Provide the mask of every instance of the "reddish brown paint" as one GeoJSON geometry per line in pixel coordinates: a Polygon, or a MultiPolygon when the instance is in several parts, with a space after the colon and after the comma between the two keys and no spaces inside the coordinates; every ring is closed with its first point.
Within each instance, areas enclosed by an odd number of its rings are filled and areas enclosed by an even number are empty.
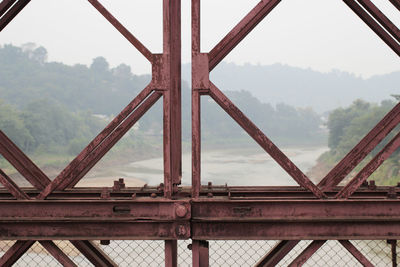
{"type": "Polygon", "coordinates": [[[49,240],[43,240],[39,242],[58,262],[62,264],[62,266],[69,267],[77,267],[77,266],[66,254],[51,241],[49,240]]]}
{"type": "Polygon", "coordinates": [[[0,17],[2,17],[6,12],[17,0],[2,0],[4,1],[0,2],[0,17]]]}
{"type": "Polygon", "coordinates": [[[338,240],[342,246],[346,248],[363,266],[368,267],[373,267],[374,265],[358,250],[350,241],[346,240],[338,240]]]}
{"type": "Polygon", "coordinates": [[[368,26],[394,51],[399,57],[400,55],[400,44],[388,33],[374,20],[374,18],[369,15],[363,8],[363,7],[354,0],[343,0],[368,26]]]}
{"type": "Polygon", "coordinates": [[[298,243],[298,241],[288,240],[284,240],[282,241],[277,243],[264,257],[260,259],[260,261],[255,264],[255,267],[275,267],[298,243]]]}
{"type": "MultiPolygon", "coordinates": [[[[397,137],[382,150],[345,188],[334,188],[399,122],[400,109],[398,105],[316,186],[220,91],[209,81],[209,72],[279,4],[280,0],[262,0],[208,53],[200,53],[200,0],[192,0],[192,187],[178,189],[181,179],[181,63],[180,0],[163,0],[163,54],[153,54],[96,0],[88,1],[137,49],[152,63],[152,82],[51,182],[41,170],[0,131],[0,153],[25,177],[35,186],[37,190],[19,188],[4,172],[0,172],[0,181],[9,193],[0,192],[0,233],[4,233],[0,239],[9,238],[29,240],[17,242],[0,260],[0,266],[10,266],[34,243],[33,239],[40,240],[52,255],[66,266],[74,266],[60,249],[47,239],[71,239],[74,245],[95,265],[116,266],[113,262],[90,242],[81,239],[165,239],[165,266],[177,266],[177,239],[193,238],[193,266],[208,266],[208,248],[200,245],[207,239],[323,239],[342,238],[377,239],[400,238],[400,233],[397,226],[400,219],[396,189],[383,187],[360,189],[362,182],[399,146],[397,137]],[[302,187],[268,187],[201,187],[201,157],[200,105],[201,95],[209,95],[255,139],[302,187]],[[78,190],[73,187],[115,144],[133,125],[162,95],[164,106],[164,185],[159,188],[126,189],[120,186],[111,192],[106,188],[107,198],[101,198],[102,191],[91,189],[78,190]],[[333,200],[334,195],[347,197],[352,195],[352,199],[333,200]],[[38,194],[38,200],[29,199],[38,194]],[[26,200],[13,201],[13,197],[26,200]],[[326,200],[319,200],[314,197],[321,198],[331,198],[326,200]],[[182,200],[167,200],[175,197],[182,200]]],[[[390,47],[399,55],[399,29],[368,0],[343,0],[390,47]]],[[[30,0],[5,0],[0,3],[0,31],[28,4],[30,0]]],[[[281,241],[261,262],[259,266],[269,266],[290,251],[299,241],[281,241]]],[[[302,265],[325,241],[314,241],[292,264],[302,265]]],[[[347,241],[340,241],[361,263],[368,265],[366,258],[347,241]]],[[[398,0],[390,0],[400,11],[398,0]]]]}
{"type": "Polygon", "coordinates": [[[303,264],[307,262],[307,260],[327,241],[325,240],[315,240],[298,255],[288,266],[289,267],[298,267],[303,266],[303,264]]]}
{"type": "Polygon", "coordinates": [[[5,3],[4,4],[4,9],[0,11],[3,13],[6,9],[7,11],[1,16],[0,21],[0,32],[19,14],[30,1],[31,0],[20,0],[14,4],[11,8],[7,10],[6,8],[11,4],[7,2],[5,3]]]}
{"type": "Polygon", "coordinates": [[[324,191],[330,190],[334,186],[338,185],[371,151],[400,123],[400,103],[399,103],[354,147],[321,181],[318,186],[323,188],[324,191]]]}

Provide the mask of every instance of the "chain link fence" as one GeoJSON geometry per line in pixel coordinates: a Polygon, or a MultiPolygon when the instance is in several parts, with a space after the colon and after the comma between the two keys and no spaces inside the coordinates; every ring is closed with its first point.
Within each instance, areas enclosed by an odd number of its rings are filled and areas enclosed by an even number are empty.
{"type": "MultiPolygon", "coordinates": [[[[253,266],[276,245],[278,241],[209,241],[209,260],[210,266],[253,266]]],[[[158,241],[146,240],[138,241],[119,240],[113,241],[108,245],[101,245],[96,241],[97,246],[119,266],[164,266],[164,241],[158,241]]],[[[328,240],[303,266],[362,266],[337,240],[328,240]]],[[[350,242],[375,266],[392,266],[392,252],[391,245],[384,240],[354,240],[350,242]]],[[[41,246],[38,241],[16,262],[15,266],[63,266],[55,259],[41,246]]],[[[68,241],[53,241],[77,266],[94,266],[68,241]]],[[[178,241],[178,266],[192,266],[192,254],[188,247],[192,240],[178,241]]],[[[287,266],[313,241],[303,240],[298,243],[281,261],[277,266],[287,266]]],[[[0,257],[13,245],[15,241],[0,241],[0,257]]],[[[397,254],[397,262],[400,262],[400,258],[397,254]]],[[[397,251],[400,249],[398,244],[397,251]]]]}

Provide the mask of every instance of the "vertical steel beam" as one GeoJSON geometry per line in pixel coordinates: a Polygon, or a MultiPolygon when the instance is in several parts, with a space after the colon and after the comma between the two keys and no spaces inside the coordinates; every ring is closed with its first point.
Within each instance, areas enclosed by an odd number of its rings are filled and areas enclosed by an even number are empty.
{"type": "Polygon", "coordinates": [[[195,267],[209,267],[209,242],[202,240],[193,240],[192,245],[192,266],[195,267]]]}
{"type": "Polygon", "coordinates": [[[177,240],[166,240],[165,243],[165,267],[177,267],[177,240]]]}
{"type": "Polygon", "coordinates": [[[200,54],[200,0],[192,0],[192,68],[192,198],[198,198],[201,186],[201,115],[200,111],[201,105],[201,97],[199,92],[195,86],[196,85],[194,80],[195,72],[199,71],[198,66],[194,66],[196,57],[200,54]]]}
{"type": "Polygon", "coordinates": [[[260,261],[255,264],[255,267],[272,267],[276,266],[299,242],[300,241],[294,240],[282,240],[277,243],[260,261]]]}
{"type": "Polygon", "coordinates": [[[358,250],[350,241],[346,240],[339,240],[340,244],[348,250],[364,267],[374,267],[374,265],[358,250]]]}
{"type": "Polygon", "coordinates": [[[163,141],[164,145],[164,191],[165,197],[169,198],[173,195],[177,185],[181,184],[181,176],[182,172],[181,161],[181,0],[163,0],[163,58],[165,66],[162,70],[162,76],[166,82],[167,88],[163,88],[164,94],[163,103],[164,107],[163,111],[164,137],[163,141]]]}
{"type": "Polygon", "coordinates": [[[20,0],[12,6],[0,19],[0,32],[15,18],[30,1],[31,0],[20,0]]]}
{"type": "Polygon", "coordinates": [[[397,240],[388,240],[388,242],[391,246],[392,262],[392,267],[397,267],[397,240]]]}
{"type": "Polygon", "coordinates": [[[327,240],[315,240],[305,249],[293,260],[291,264],[288,265],[288,267],[299,267],[301,266],[308,261],[311,257],[326,241],[327,240]]]}

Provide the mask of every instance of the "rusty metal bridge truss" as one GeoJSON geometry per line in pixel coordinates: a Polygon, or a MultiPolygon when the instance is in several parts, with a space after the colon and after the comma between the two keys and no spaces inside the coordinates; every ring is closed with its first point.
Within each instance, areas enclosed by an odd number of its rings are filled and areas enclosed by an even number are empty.
{"type": "MultiPolygon", "coordinates": [[[[53,240],[69,240],[94,266],[117,266],[92,240],[102,240],[103,244],[110,240],[164,240],[165,266],[177,266],[177,240],[191,240],[192,266],[209,266],[208,240],[281,240],[258,261],[257,266],[274,266],[302,240],[314,240],[288,265],[301,266],[328,240],[337,240],[364,266],[374,266],[349,240],[388,240],[392,245],[392,252],[396,253],[396,240],[400,238],[400,201],[397,197],[399,189],[368,184],[367,179],[400,145],[400,134],[396,135],[362,170],[344,186],[337,186],[400,122],[400,104],[396,105],[321,181],[317,186],[254,124],[210,81],[209,74],[256,26],[279,4],[281,0],[261,0],[208,54],[200,51],[200,0],[192,0],[192,185],[188,187],[181,186],[181,4],[180,0],[163,0],[163,54],[153,54],[136,38],[97,0],[88,0],[152,65],[152,81],[65,168],[54,180],[50,179],[0,130],[0,154],[34,186],[26,189],[19,186],[0,169],[0,181],[4,187],[0,192],[0,240],[17,240],[0,258],[0,266],[11,266],[37,241],[64,266],[77,266],[56,244],[53,240]],[[272,187],[236,187],[205,185],[201,184],[200,100],[203,95],[209,96],[241,126],[298,184],[298,186],[272,187]],[[75,188],[78,182],[161,97],[163,102],[163,126],[164,180],[158,187],[126,188],[122,180],[115,181],[112,188],[75,188]]],[[[342,0],[400,57],[400,30],[369,0],[342,0]]],[[[0,4],[0,30],[5,28],[31,0],[3,0],[0,4]]],[[[389,1],[400,11],[400,0],[389,1]]],[[[393,266],[397,258],[393,255],[393,266]]]]}

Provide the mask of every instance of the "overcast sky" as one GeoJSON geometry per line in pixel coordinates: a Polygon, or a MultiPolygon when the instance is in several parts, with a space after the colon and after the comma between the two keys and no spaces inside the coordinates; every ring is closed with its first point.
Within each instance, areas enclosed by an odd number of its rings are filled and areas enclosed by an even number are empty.
{"type": "MultiPolygon", "coordinates": [[[[227,57],[226,61],[241,64],[247,63],[267,65],[279,63],[326,72],[337,69],[368,77],[372,75],[400,71],[400,61],[398,56],[388,47],[340,0],[283,0],[261,24],[227,57]]],[[[15,45],[32,42],[47,48],[50,61],[61,61],[68,64],[90,64],[95,56],[104,56],[113,67],[123,62],[130,65],[134,74],[150,73],[150,65],[86,0],[33,0],[0,35],[0,45],[11,43],[15,45]]],[[[153,52],[161,52],[162,44],[162,0],[103,0],[102,3],[153,52]]],[[[202,51],[207,52],[259,1],[253,0],[202,0],[202,51]]],[[[182,0],[182,30],[183,62],[190,62],[190,0],[182,0]]],[[[400,12],[393,7],[388,0],[373,0],[396,25],[400,27],[400,12]]]]}

